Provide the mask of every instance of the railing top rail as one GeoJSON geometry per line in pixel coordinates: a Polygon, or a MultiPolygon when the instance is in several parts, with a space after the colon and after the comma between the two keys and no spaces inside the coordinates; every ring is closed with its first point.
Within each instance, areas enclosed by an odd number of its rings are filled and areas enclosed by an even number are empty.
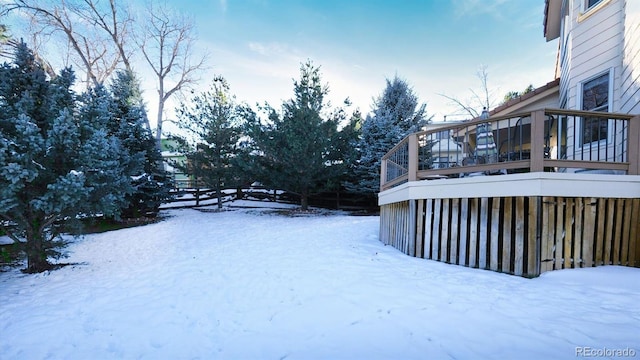
{"type": "Polygon", "coordinates": [[[629,120],[635,117],[637,115],[631,114],[618,113],[608,112],[601,112],[578,110],[561,109],[551,108],[545,108],[545,114],[562,115],[572,116],[595,117],[611,119],[629,120]]]}
{"type": "Polygon", "coordinates": [[[464,122],[450,125],[439,127],[436,129],[422,131],[415,133],[419,136],[422,135],[426,135],[439,132],[446,130],[453,130],[461,128],[473,126],[489,122],[494,122],[508,119],[530,117],[532,112],[526,112],[524,113],[516,113],[508,115],[496,117],[492,117],[488,119],[480,119],[465,121],[464,122]]]}

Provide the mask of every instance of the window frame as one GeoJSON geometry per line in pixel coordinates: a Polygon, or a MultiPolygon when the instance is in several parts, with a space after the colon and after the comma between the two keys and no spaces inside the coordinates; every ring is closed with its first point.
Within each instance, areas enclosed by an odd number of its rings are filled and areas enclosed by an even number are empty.
{"type": "Polygon", "coordinates": [[[585,20],[590,17],[595,13],[609,4],[612,0],[599,0],[594,5],[589,6],[589,0],[581,0],[581,10],[578,14],[577,21],[579,23],[585,20]]]}

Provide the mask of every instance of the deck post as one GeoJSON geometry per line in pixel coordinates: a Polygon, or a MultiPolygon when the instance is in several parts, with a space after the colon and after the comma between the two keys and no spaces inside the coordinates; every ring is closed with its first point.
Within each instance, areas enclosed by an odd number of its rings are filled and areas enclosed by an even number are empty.
{"type": "Polygon", "coordinates": [[[531,139],[530,162],[530,172],[544,172],[544,149],[545,141],[544,137],[545,123],[545,110],[537,110],[532,113],[531,124],[531,139]]]}
{"type": "MultiPolygon", "coordinates": [[[[547,234],[543,232],[543,225],[548,220],[542,217],[545,213],[544,208],[545,204],[544,204],[542,196],[538,196],[534,198],[537,203],[536,223],[535,256],[535,262],[536,264],[535,269],[534,276],[539,276],[542,272],[542,261],[548,261],[542,258],[542,245],[543,237],[546,241],[547,234]]],[[[533,196],[529,201],[534,201],[533,196]]]]}
{"type": "Polygon", "coordinates": [[[640,115],[639,115],[632,118],[629,122],[628,135],[629,133],[628,150],[629,151],[628,156],[629,166],[628,175],[640,175],[640,115]]]}
{"type": "Polygon", "coordinates": [[[385,190],[384,187],[385,183],[386,185],[387,164],[387,160],[384,158],[382,158],[381,162],[380,181],[380,190],[381,192],[385,190]]]}
{"type": "Polygon", "coordinates": [[[408,180],[409,182],[413,181],[417,181],[418,165],[419,160],[418,157],[418,141],[416,133],[412,133],[408,139],[408,180]]]}

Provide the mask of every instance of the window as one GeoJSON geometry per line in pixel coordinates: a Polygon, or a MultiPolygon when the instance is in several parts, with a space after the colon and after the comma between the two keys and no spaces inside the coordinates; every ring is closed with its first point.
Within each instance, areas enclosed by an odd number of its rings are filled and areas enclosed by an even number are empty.
{"type": "Polygon", "coordinates": [[[588,9],[596,5],[602,1],[603,0],[586,0],[586,9],[588,9]]]}
{"type": "Polygon", "coordinates": [[[440,131],[437,133],[436,134],[436,139],[438,139],[440,140],[449,138],[450,134],[450,131],[448,130],[443,130],[445,131],[440,131]]]}
{"type": "MultiPolygon", "coordinates": [[[[608,72],[584,83],[582,89],[582,110],[597,111],[607,112],[609,109],[609,74],[608,72]]],[[[594,118],[584,117],[582,124],[582,143],[585,144],[607,139],[608,129],[608,120],[601,118],[594,118]]]]}
{"type": "Polygon", "coordinates": [[[434,159],[433,166],[434,169],[442,169],[449,168],[450,166],[449,161],[449,157],[445,157],[447,156],[443,157],[437,157],[434,159]]]}

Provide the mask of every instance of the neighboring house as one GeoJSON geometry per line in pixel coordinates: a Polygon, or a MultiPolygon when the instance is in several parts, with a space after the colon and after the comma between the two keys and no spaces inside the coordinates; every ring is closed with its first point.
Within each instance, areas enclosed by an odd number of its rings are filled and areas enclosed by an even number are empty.
{"type": "MultiPolygon", "coordinates": [[[[431,168],[440,169],[460,166],[465,156],[461,144],[455,141],[454,140],[450,130],[445,130],[432,133],[427,137],[430,147],[430,154],[432,154],[432,159],[431,168]]],[[[457,123],[462,123],[459,121],[451,121],[445,122],[430,123],[423,128],[427,131],[432,130],[436,130],[442,127],[451,125],[457,123]]]]}
{"type": "Polygon", "coordinates": [[[560,79],[558,78],[525,94],[516,98],[512,99],[490,111],[490,117],[501,116],[516,113],[528,112],[543,108],[559,108],[559,87],[560,79]]]}
{"type": "MultiPolygon", "coordinates": [[[[505,116],[510,114],[523,113],[528,113],[537,109],[550,108],[559,108],[559,100],[560,78],[556,79],[529,92],[516,98],[512,99],[490,111],[490,117],[496,117],[505,116]]],[[[514,134],[507,134],[507,136],[503,136],[501,141],[497,144],[499,153],[503,153],[510,150],[505,148],[505,144],[514,144],[513,138],[514,134]]],[[[530,132],[531,117],[524,117],[517,120],[521,122],[525,132],[530,132]]],[[[559,149],[552,146],[549,150],[552,156],[557,157],[559,149]]],[[[530,150],[530,145],[523,145],[524,150],[530,150]]]]}
{"type": "Polygon", "coordinates": [[[161,153],[163,158],[165,170],[170,173],[172,179],[177,189],[178,188],[188,188],[190,185],[190,177],[175,166],[177,164],[185,165],[187,161],[186,156],[176,151],[175,148],[178,144],[174,141],[166,138],[161,140],[161,153]]]}

